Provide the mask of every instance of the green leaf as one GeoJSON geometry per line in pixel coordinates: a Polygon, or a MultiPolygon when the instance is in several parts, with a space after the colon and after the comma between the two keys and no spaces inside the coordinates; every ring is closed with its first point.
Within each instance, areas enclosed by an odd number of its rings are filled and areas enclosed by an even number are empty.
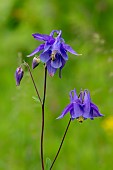
{"type": "Polygon", "coordinates": [[[46,158],[46,169],[44,170],[50,170],[51,165],[52,163],[50,159],[48,158],[46,158]]]}
{"type": "Polygon", "coordinates": [[[35,102],[40,102],[38,98],[39,97],[32,96],[32,98],[33,98],[35,102]]]}

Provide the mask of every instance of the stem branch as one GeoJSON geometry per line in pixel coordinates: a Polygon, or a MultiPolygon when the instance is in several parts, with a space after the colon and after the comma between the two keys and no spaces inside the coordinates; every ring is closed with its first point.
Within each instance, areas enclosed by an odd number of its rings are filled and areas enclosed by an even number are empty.
{"type": "Polygon", "coordinates": [[[30,68],[29,64],[24,61],[24,63],[28,69],[28,70],[30,74],[30,76],[32,80],[34,87],[38,97],[41,104],[42,105],[41,97],[40,96],[37,88],[35,82],[31,71],[30,68]]]}
{"type": "Polygon", "coordinates": [[[71,118],[70,118],[67,126],[65,131],[60,145],[55,157],[50,168],[50,170],[51,170],[58,156],[62,146],[65,138],[68,130],[71,122],[71,118]]]}

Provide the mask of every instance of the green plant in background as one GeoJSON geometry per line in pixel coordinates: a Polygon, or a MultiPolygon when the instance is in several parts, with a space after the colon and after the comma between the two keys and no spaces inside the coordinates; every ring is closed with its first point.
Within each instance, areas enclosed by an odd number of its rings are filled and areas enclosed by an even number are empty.
{"type": "MultiPolygon", "coordinates": [[[[38,57],[34,57],[32,63],[32,67],[33,69],[37,67],[41,60],[44,64],[44,68],[45,72],[44,79],[43,96],[42,100],[39,93],[39,92],[28,63],[24,62],[23,64],[27,67],[31,77],[36,93],[41,105],[42,111],[42,117],[41,142],[40,141],[41,160],[42,170],[44,170],[45,168],[44,159],[43,142],[44,136],[45,116],[45,105],[46,95],[47,75],[47,71],[52,78],[58,69],[59,69],[59,76],[61,79],[61,71],[62,69],[65,65],[68,58],[67,52],[69,52],[75,55],[79,55],[70,47],[72,46],[67,45],[62,37],[62,31],[54,30],[50,33],[50,35],[35,33],[37,34],[33,34],[33,36],[36,40],[43,41],[44,41],[44,43],[38,46],[28,57],[30,57],[39,52],[41,52],[39,56],[38,57]],[[57,36],[55,37],[54,35],[56,32],[57,36]]],[[[46,170],[52,169],[54,164],[55,163],[60,151],[67,133],[69,127],[72,120],[76,119],[80,122],[84,122],[82,121],[88,118],[93,119],[95,118],[93,117],[99,117],[103,116],[99,111],[98,107],[93,103],[91,101],[90,94],[88,90],[81,91],[79,95],[77,97],[76,91],[75,89],[70,92],[70,104],[68,104],[61,114],[57,119],[63,118],[69,111],[70,113],[71,118],[70,118],[66,129],[60,145],[56,155],[52,163],[49,162],[52,162],[48,159],[46,159],[46,166],[46,170]]],[[[20,85],[24,73],[22,68],[21,66],[16,69],[15,77],[17,86],[20,85]]],[[[70,67],[70,71],[71,73],[71,69],[70,67]]]]}
{"type": "MultiPolygon", "coordinates": [[[[63,170],[76,169],[80,170],[89,169],[92,167],[92,170],[101,170],[111,169],[112,165],[113,151],[113,110],[112,106],[113,100],[113,50],[112,46],[113,38],[113,0],[101,0],[95,1],[83,0],[85,1],[73,0],[68,1],[62,0],[46,0],[34,0],[30,1],[16,0],[1,0],[0,7],[0,37],[1,41],[0,50],[0,114],[0,122],[0,170],[37,170],[40,165],[40,153],[39,149],[41,125],[41,108],[32,85],[29,74],[26,68],[24,68],[24,78],[21,83],[21,86],[15,88],[14,75],[15,67],[19,66],[24,59],[31,67],[32,58],[24,58],[29,54],[39,45],[38,41],[33,39],[30,35],[34,32],[46,33],[48,34],[55,28],[61,29],[66,42],[83,55],[79,57],[74,56],[70,54],[70,58],[63,69],[62,79],[59,79],[57,75],[59,70],[58,70],[53,78],[48,75],[47,98],[45,105],[46,112],[45,117],[45,135],[44,146],[45,150],[44,154],[44,158],[49,156],[51,160],[53,160],[64,130],[69,120],[69,113],[61,121],[55,120],[69,101],[67,96],[69,92],[76,87],[77,93],[78,95],[80,88],[90,90],[92,100],[98,105],[101,112],[106,115],[106,116],[101,119],[96,119],[92,124],[90,120],[84,121],[84,124],[77,123],[77,121],[72,121],[69,131],[72,133],[68,133],[64,144],[54,168],[56,170],[63,170]],[[69,71],[71,66],[71,72],[69,71]]],[[[43,68],[40,63],[39,67],[32,72],[34,78],[38,84],[38,88],[41,96],[42,96],[43,68]]]]}

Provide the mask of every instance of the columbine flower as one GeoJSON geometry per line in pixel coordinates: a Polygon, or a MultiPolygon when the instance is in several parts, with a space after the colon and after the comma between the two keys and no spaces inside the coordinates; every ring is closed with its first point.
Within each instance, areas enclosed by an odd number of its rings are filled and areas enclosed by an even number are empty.
{"type": "Polygon", "coordinates": [[[15,74],[16,84],[18,87],[20,84],[20,82],[22,78],[24,73],[21,67],[18,67],[16,70],[15,74]]]}
{"type": "Polygon", "coordinates": [[[38,66],[40,62],[40,58],[38,58],[34,57],[32,63],[32,67],[33,69],[37,67],[38,66]]]}
{"type": "Polygon", "coordinates": [[[65,64],[68,59],[67,51],[75,55],[80,55],[76,53],[69,45],[65,44],[64,40],[61,36],[62,32],[60,29],[60,31],[56,30],[53,30],[50,34],[50,35],[35,33],[36,34],[32,34],[35,39],[40,41],[44,41],[44,43],[38,46],[28,57],[32,56],[37,53],[41,51],[40,58],[41,61],[45,63],[46,63],[47,69],[50,75],[53,76],[58,68],[59,68],[59,75],[61,78],[61,71],[65,64]],[[55,37],[54,38],[54,34],[56,31],[57,36],[55,37]]]}
{"type": "Polygon", "coordinates": [[[75,89],[70,92],[70,104],[67,105],[60,116],[57,119],[63,118],[69,111],[70,113],[70,115],[72,120],[74,119],[78,119],[79,122],[81,122],[85,119],[90,118],[90,119],[94,119],[94,117],[99,117],[103,116],[99,111],[98,107],[93,103],[91,102],[90,93],[88,90],[81,91],[79,96],[77,96],[76,91],[75,89]]]}

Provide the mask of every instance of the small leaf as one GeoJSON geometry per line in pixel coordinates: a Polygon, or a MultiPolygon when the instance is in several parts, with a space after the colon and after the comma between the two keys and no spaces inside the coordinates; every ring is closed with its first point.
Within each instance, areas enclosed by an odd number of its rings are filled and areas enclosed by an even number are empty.
{"type": "Polygon", "coordinates": [[[32,97],[35,101],[36,102],[40,102],[38,98],[39,97],[32,96],[32,97]]]}
{"type": "Polygon", "coordinates": [[[48,158],[46,158],[46,169],[44,170],[50,170],[51,165],[52,163],[50,159],[48,158]]]}

